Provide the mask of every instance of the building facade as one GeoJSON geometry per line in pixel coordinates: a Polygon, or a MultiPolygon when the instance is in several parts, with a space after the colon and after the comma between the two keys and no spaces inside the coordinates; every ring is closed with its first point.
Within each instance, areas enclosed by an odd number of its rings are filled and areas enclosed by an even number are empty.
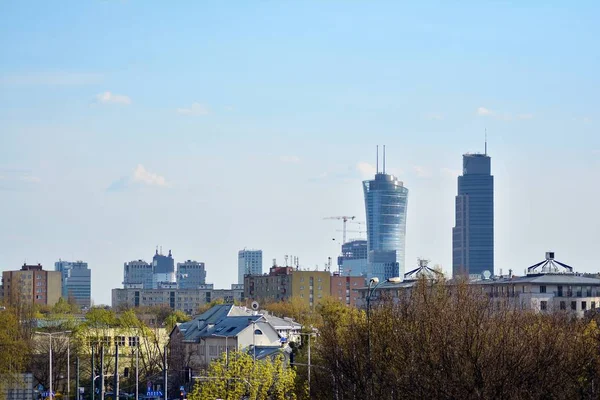
{"type": "Polygon", "coordinates": [[[402,276],[404,272],[405,252],[406,219],[408,195],[408,189],[395,176],[378,172],[373,180],[364,181],[363,186],[365,201],[367,229],[367,248],[368,252],[367,271],[367,278],[377,277],[382,280],[392,277],[402,276]]]}
{"type": "Polygon", "coordinates": [[[494,185],[491,173],[491,159],[487,154],[463,154],[463,175],[458,177],[458,191],[455,204],[455,226],[452,233],[453,243],[453,276],[464,275],[480,275],[486,270],[494,274],[494,185]]]}
{"type": "Polygon", "coordinates": [[[9,304],[32,304],[52,306],[57,303],[62,294],[61,273],[56,271],[44,271],[41,264],[33,265],[24,264],[20,270],[14,271],[3,271],[2,275],[4,290],[4,303],[9,304]]]}
{"type": "Polygon", "coordinates": [[[204,263],[190,260],[188,260],[182,263],[177,263],[177,283],[179,288],[184,289],[194,289],[206,284],[206,272],[204,263]]]}
{"type": "Polygon", "coordinates": [[[247,250],[245,249],[238,252],[238,284],[244,284],[244,275],[262,275],[263,271],[262,256],[262,250],[247,250]]]}
{"type": "Polygon", "coordinates": [[[365,286],[365,278],[362,276],[345,276],[337,274],[332,274],[330,281],[330,293],[333,298],[338,300],[349,306],[356,306],[359,296],[357,289],[365,286]]]}
{"type": "Polygon", "coordinates": [[[244,283],[244,293],[246,298],[259,301],[265,300],[282,301],[291,299],[293,297],[299,299],[307,305],[312,307],[322,299],[330,295],[331,275],[328,271],[318,271],[296,270],[291,267],[282,267],[274,266],[270,268],[269,274],[259,275],[246,275],[244,283]]]}
{"type": "Polygon", "coordinates": [[[61,272],[62,288],[62,297],[66,300],[73,298],[79,307],[90,307],[91,303],[91,271],[88,267],[88,263],[81,261],[73,262],[60,260],[55,263],[55,271],[61,272]]]}
{"type": "Polygon", "coordinates": [[[368,249],[367,240],[352,240],[341,245],[342,253],[338,258],[338,266],[339,274],[345,276],[367,276],[367,269],[368,249]]]}
{"type": "Polygon", "coordinates": [[[112,289],[112,308],[167,306],[174,310],[178,310],[190,315],[195,314],[199,308],[217,299],[222,299],[227,303],[242,302],[244,299],[244,290],[238,285],[233,284],[231,289],[214,289],[212,284],[206,284],[193,289],[162,288],[152,289],[134,288],[112,289]]]}
{"type": "Polygon", "coordinates": [[[153,266],[150,264],[140,259],[124,263],[124,277],[123,284],[125,288],[133,287],[147,289],[153,289],[153,266]]]}
{"type": "Polygon", "coordinates": [[[170,249],[167,256],[159,253],[158,248],[153,258],[152,266],[153,268],[153,288],[158,288],[159,283],[176,283],[175,268],[174,260],[170,249]]]}

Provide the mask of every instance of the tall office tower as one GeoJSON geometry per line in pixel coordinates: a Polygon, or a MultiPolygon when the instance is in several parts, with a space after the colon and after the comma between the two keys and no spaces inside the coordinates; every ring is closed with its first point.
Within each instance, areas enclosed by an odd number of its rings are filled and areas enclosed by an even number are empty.
{"type": "Polygon", "coordinates": [[[123,282],[124,288],[132,288],[153,289],[153,266],[150,264],[140,259],[141,260],[135,260],[128,263],[124,263],[124,278],[123,282]]]}
{"type": "Polygon", "coordinates": [[[244,281],[244,275],[250,274],[251,275],[262,275],[263,268],[262,265],[262,250],[247,250],[246,249],[238,251],[238,283],[243,285],[244,281]]]}
{"type": "Polygon", "coordinates": [[[61,272],[62,288],[62,297],[66,300],[73,298],[79,307],[90,307],[91,303],[91,271],[88,267],[88,263],[81,261],[77,261],[73,262],[60,260],[55,263],[55,271],[61,272]]]}
{"type": "Polygon", "coordinates": [[[463,175],[458,177],[458,194],[456,198],[456,222],[452,232],[453,242],[453,276],[464,275],[481,275],[483,271],[488,270],[493,273],[494,269],[494,200],[493,177],[491,173],[491,159],[487,154],[487,143],[486,152],[482,154],[463,154],[463,175]]]}
{"type": "Polygon", "coordinates": [[[182,263],[177,263],[177,278],[178,288],[183,289],[197,289],[201,285],[205,285],[206,281],[206,275],[205,264],[202,262],[188,260],[182,263]]]}
{"type": "Polygon", "coordinates": [[[374,180],[367,180],[363,182],[365,201],[367,229],[367,248],[368,252],[367,269],[367,280],[376,277],[381,280],[393,277],[402,277],[404,273],[405,251],[406,220],[408,193],[408,189],[395,176],[385,173],[385,145],[383,151],[383,172],[379,172],[379,153],[377,149],[377,168],[374,180]]]}
{"type": "Polygon", "coordinates": [[[167,257],[159,253],[158,248],[153,258],[153,288],[158,288],[159,283],[176,283],[175,270],[175,266],[173,256],[170,249],[167,257]]]}
{"type": "Polygon", "coordinates": [[[3,291],[3,302],[7,305],[14,305],[35,304],[52,306],[57,303],[61,296],[61,273],[56,271],[49,271],[43,270],[41,264],[33,265],[24,264],[20,270],[6,271],[2,271],[3,291]]]}
{"type": "Polygon", "coordinates": [[[367,240],[358,239],[360,240],[352,240],[342,245],[341,248],[342,254],[338,258],[338,267],[341,276],[367,276],[367,266],[368,250],[367,240]]]}

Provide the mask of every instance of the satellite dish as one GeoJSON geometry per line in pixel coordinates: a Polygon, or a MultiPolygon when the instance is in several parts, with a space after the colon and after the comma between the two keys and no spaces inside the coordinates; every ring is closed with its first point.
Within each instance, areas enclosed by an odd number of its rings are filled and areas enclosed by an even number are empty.
{"type": "Polygon", "coordinates": [[[491,272],[488,270],[484,270],[486,271],[483,271],[482,275],[484,280],[486,280],[490,279],[491,275],[491,272]]]}
{"type": "Polygon", "coordinates": [[[253,301],[251,304],[251,308],[256,311],[259,309],[259,303],[257,301],[253,301]]]}

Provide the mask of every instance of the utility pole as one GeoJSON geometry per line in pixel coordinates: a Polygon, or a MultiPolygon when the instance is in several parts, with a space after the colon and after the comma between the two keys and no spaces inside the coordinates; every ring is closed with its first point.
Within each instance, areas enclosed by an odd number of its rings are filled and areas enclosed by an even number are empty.
{"type": "Polygon", "coordinates": [[[135,400],[139,400],[139,349],[139,337],[136,337],[136,370],[135,375],[136,373],[135,394],[135,400]]]}
{"type": "Polygon", "coordinates": [[[311,394],[311,345],[310,347],[311,339],[310,341],[311,336],[310,334],[306,337],[308,337],[308,384],[309,398],[311,394]]]}
{"type": "Polygon", "coordinates": [[[95,344],[92,344],[91,353],[91,382],[91,400],[95,400],[95,359],[94,354],[95,344]]]}
{"type": "Polygon", "coordinates": [[[119,365],[119,344],[115,344],[115,366],[114,375],[113,394],[113,398],[114,400],[118,400],[119,398],[119,369],[118,371],[119,365]]]}
{"type": "Polygon", "coordinates": [[[104,374],[104,344],[101,344],[100,349],[101,349],[100,364],[100,386],[101,384],[100,390],[101,400],[104,400],[105,396],[104,374]]]}
{"type": "Polygon", "coordinates": [[[168,400],[168,381],[167,383],[168,378],[167,359],[167,346],[165,346],[164,349],[163,357],[164,369],[164,400],[168,400]]]}
{"type": "Polygon", "coordinates": [[[76,360],[76,400],[80,400],[79,386],[80,384],[80,369],[79,358],[77,355],[76,360]]]}
{"type": "Polygon", "coordinates": [[[67,400],[70,400],[70,341],[68,337],[67,340],[67,400]]]}

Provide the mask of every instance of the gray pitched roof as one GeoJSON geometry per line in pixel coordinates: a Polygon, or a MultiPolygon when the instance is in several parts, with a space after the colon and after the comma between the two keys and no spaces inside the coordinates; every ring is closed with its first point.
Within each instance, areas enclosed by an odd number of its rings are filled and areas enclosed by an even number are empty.
{"type": "Polygon", "coordinates": [[[178,328],[184,337],[183,341],[190,341],[197,342],[202,338],[220,336],[235,337],[252,322],[262,319],[262,315],[239,315],[239,310],[231,305],[217,305],[190,321],[185,323],[179,324],[178,328]]]}

